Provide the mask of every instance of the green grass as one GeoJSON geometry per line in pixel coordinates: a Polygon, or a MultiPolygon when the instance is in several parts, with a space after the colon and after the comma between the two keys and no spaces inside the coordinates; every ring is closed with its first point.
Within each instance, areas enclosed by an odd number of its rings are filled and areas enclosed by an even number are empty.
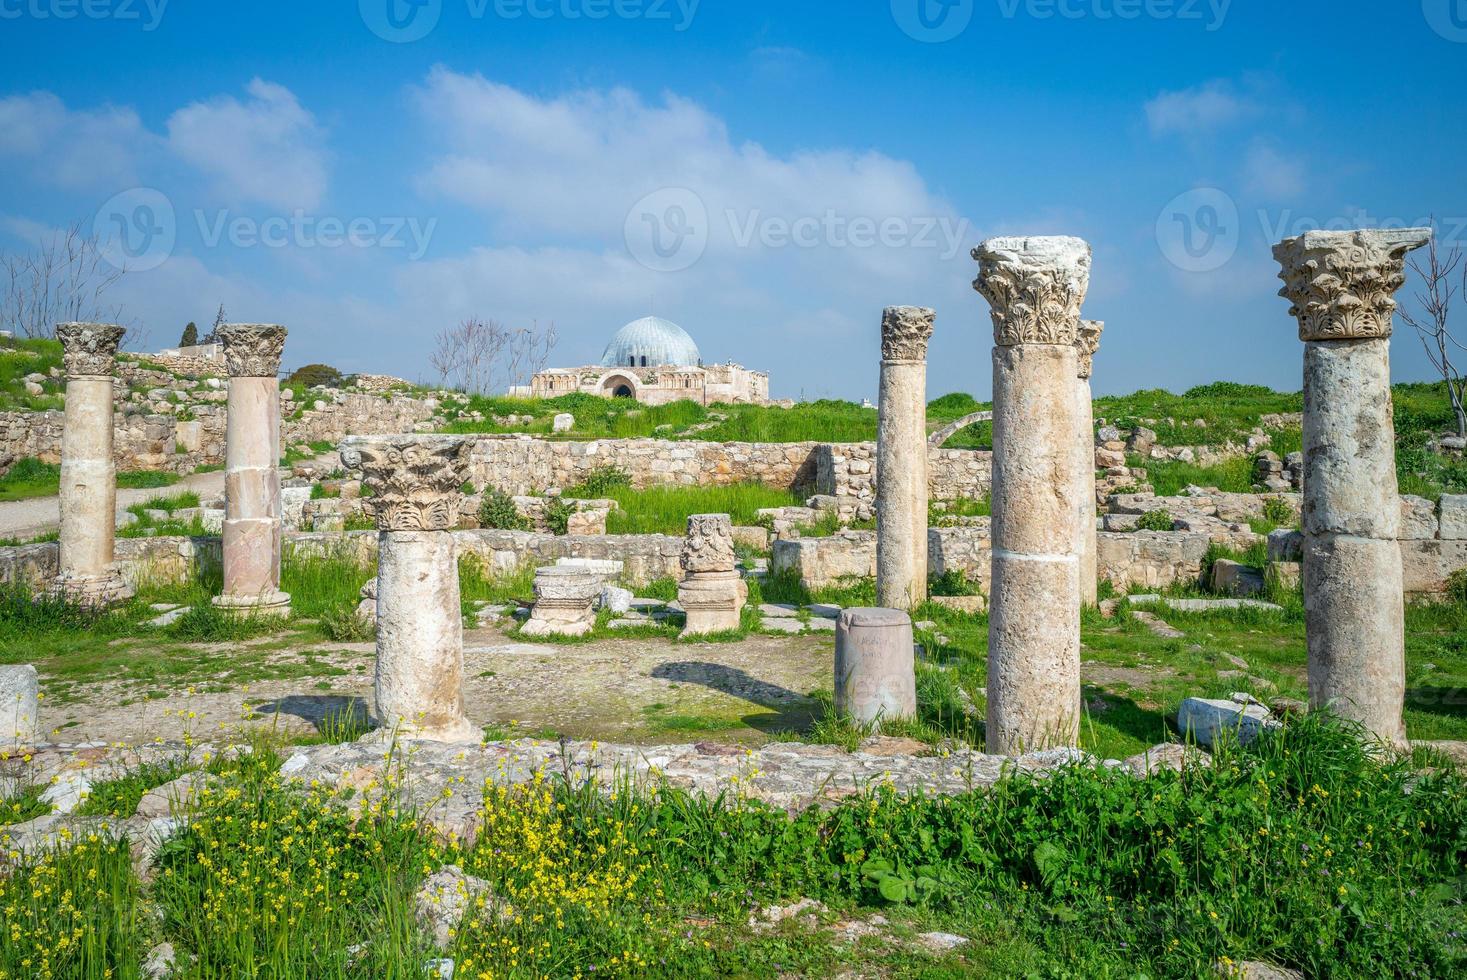
{"type": "MultiPolygon", "coordinates": [[[[13,976],[133,976],[152,944],[169,941],[191,976],[418,977],[429,958],[447,957],[467,976],[755,977],[770,976],[1207,977],[1222,963],[1259,959],[1315,976],[1455,976],[1467,969],[1466,921],[1457,879],[1467,851],[1467,785],[1451,770],[1424,777],[1402,762],[1379,763],[1345,730],[1315,717],[1242,748],[1221,748],[1213,766],[1137,779],[1105,768],[1075,766],[1041,777],[1013,773],[986,790],[945,797],[901,797],[877,786],[842,802],[793,814],[730,792],[710,799],[667,785],[656,791],[593,784],[582,769],[515,787],[487,786],[474,845],[441,840],[409,809],[390,802],[355,809],[354,793],[285,783],[276,771],[283,758],[271,744],[208,766],[223,782],[200,797],[178,835],[163,846],[148,882],[135,877],[126,845],[100,839],[26,860],[6,879],[0,971],[13,976]],[[466,917],[439,953],[413,914],[413,897],[425,876],[451,862],[482,881],[516,913],[466,917]],[[803,897],[824,903],[812,919],[756,931],[759,910],[803,897]],[[926,953],[912,938],[933,929],[971,940],[954,953],[926,953]],[[870,939],[846,939],[845,922],[873,927],[870,939]]],[[[676,712],[653,711],[673,733],[684,729],[676,712]]]]}
{"type": "MultiPolygon", "coordinates": [[[[181,478],[177,473],[166,471],[120,471],[117,475],[117,486],[121,489],[151,489],[171,486],[179,482],[181,478]]],[[[195,495],[194,502],[191,506],[197,506],[197,498],[195,495]]]]}
{"type": "Polygon", "coordinates": [[[76,812],[82,816],[108,816],[122,818],[132,817],[144,795],[150,791],[184,775],[188,770],[181,762],[153,762],[141,764],[121,777],[94,784],[89,795],[76,812]]]}
{"type": "Polygon", "coordinates": [[[59,466],[43,462],[37,458],[25,457],[16,461],[4,476],[0,478],[0,501],[19,500],[56,495],[59,489],[60,471],[59,466]]]}
{"type": "Polygon", "coordinates": [[[0,411],[34,411],[57,410],[63,406],[61,394],[64,388],[64,378],[50,378],[50,369],[62,367],[62,345],[55,339],[0,339],[0,411]],[[25,388],[24,376],[35,373],[47,375],[46,381],[41,382],[44,392],[40,395],[30,395],[25,388]]]}
{"type": "MultiPolygon", "coordinates": [[[[687,519],[690,515],[708,513],[729,513],[735,525],[754,525],[758,523],[757,511],[762,508],[803,505],[803,498],[791,491],[774,489],[760,484],[749,483],[723,486],[688,487],[680,486],[658,486],[637,490],[626,486],[603,488],[604,497],[617,501],[619,509],[612,510],[608,518],[607,531],[612,534],[643,534],[654,533],[680,535],[686,534],[687,519]]],[[[573,487],[567,494],[578,492],[573,487]]]]}

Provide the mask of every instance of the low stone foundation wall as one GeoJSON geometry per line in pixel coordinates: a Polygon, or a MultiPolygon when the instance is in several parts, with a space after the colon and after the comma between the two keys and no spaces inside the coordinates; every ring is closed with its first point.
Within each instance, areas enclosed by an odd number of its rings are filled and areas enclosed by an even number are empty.
{"type": "MultiPolygon", "coordinates": [[[[459,555],[477,555],[491,571],[509,571],[523,564],[544,565],[563,557],[615,560],[625,563],[623,575],[630,585],[640,586],[661,578],[682,578],[679,559],[683,545],[682,537],[658,535],[567,536],[487,529],[453,531],[459,555]]],[[[222,553],[219,537],[155,537],[117,539],[116,557],[124,577],[130,584],[170,584],[190,581],[219,566],[222,553]]],[[[377,559],[377,531],[286,534],[282,549],[287,559],[309,557],[342,557],[370,567],[377,559]]],[[[59,544],[47,543],[0,549],[0,582],[37,584],[48,581],[57,574],[59,544]]]]}
{"type": "MultiPolygon", "coordinates": [[[[876,533],[872,531],[843,531],[828,537],[779,540],[774,543],[770,563],[770,572],[796,574],[807,589],[817,589],[839,584],[842,579],[857,577],[874,577],[876,573],[876,533]]],[[[981,587],[985,594],[989,591],[991,543],[989,527],[986,522],[970,526],[929,529],[928,574],[934,576],[958,570],[981,587]]]]}
{"type": "MultiPolygon", "coordinates": [[[[791,491],[835,497],[845,519],[870,519],[876,491],[874,443],[726,443],[645,439],[612,439],[583,442],[556,441],[519,436],[485,436],[476,441],[469,479],[477,485],[496,487],[510,494],[519,495],[575,485],[599,468],[614,467],[628,473],[635,488],[662,485],[722,485],[753,482],[791,491]]],[[[930,486],[933,499],[982,498],[991,486],[991,453],[970,450],[938,449],[930,450],[930,486]]]]}
{"type": "Polygon", "coordinates": [[[1210,541],[1208,533],[1178,531],[1099,532],[1097,543],[1098,576],[1122,590],[1134,585],[1161,590],[1177,583],[1195,583],[1200,581],[1203,565],[1210,541]]]}

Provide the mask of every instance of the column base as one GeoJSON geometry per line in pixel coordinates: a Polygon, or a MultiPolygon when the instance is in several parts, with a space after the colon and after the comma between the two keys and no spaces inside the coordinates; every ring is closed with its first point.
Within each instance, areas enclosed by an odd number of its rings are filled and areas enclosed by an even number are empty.
{"type": "Polygon", "coordinates": [[[406,721],[389,723],[381,718],[374,719],[378,726],[360,740],[383,743],[417,740],[461,744],[481,744],[484,739],[484,729],[464,717],[437,722],[423,721],[417,723],[406,721]]]}
{"type": "Polygon", "coordinates": [[[125,601],[134,595],[134,591],[114,569],[103,573],[91,575],[63,574],[56,577],[47,589],[47,594],[53,597],[60,598],[88,607],[104,607],[125,601]]]}
{"type": "Polygon", "coordinates": [[[211,601],[213,606],[226,614],[241,617],[288,617],[291,613],[290,596],[284,592],[275,591],[252,595],[236,596],[227,594],[214,597],[211,601]]]}
{"type": "Polygon", "coordinates": [[[736,572],[700,572],[692,575],[678,586],[678,601],[686,613],[685,627],[680,635],[684,637],[738,630],[741,622],[741,613],[747,593],[747,586],[736,572]]]}

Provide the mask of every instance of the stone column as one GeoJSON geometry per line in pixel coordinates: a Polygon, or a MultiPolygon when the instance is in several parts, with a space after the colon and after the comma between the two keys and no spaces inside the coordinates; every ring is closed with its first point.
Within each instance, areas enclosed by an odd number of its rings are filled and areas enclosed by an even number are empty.
{"type": "Polygon", "coordinates": [[[1088,287],[1091,253],[1088,243],[1072,237],[991,238],[972,252],[981,269],[974,286],[990,303],[995,331],[991,610],[989,628],[987,750],[1008,755],[1077,743],[1080,708],[1079,638],[1081,518],[1085,489],[1076,464],[1077,411],[1074,390],[1079,370],[1077,345],[1081,305],[1088,287]]]}
{"type": "Polygon", "coordinates": [[[453,530],[458,520],[461,484],[466,480],[472,441],[461,437],[400,435],[347,438],[340,446],[344,467],[361,470],[379,530],[376,663],[374,686],[377,722],[408,737],[449,742],[478,742],[483,732],[466,717],[463,699],[463,619],[453,530]]]}
{"type": "Polygon", "coordinates": [[[569,565],[552,565],[537,569],[534,579],[535,600],[529,618],[520,629],[521,635],[534,636],[560,635],[567,636],[582,636],[594,629],[596,621],[595,603],[605,585],[603,576],[585,567],[569,565]]]}
{"type": "Polygon", "coordinates": [[[881,720],[908,719],[917,716],[913,629],[911,618],[905,611],[885,608],[857,608],[842,610],[836,623],[835,684],[834,704],[838,713],[860,724],[880,724],[881,720]]]}
{"type": "Polygon", "coordinates": [[[116,472],[113,453],[114,433],[114,372],[116,353],[125,329],[117,324],[58,323],[56,333],[62,344],[67,381],[59,495],[60,517],[59,572],[51,587],[54,593],[87,605],[106,605],[132,596],[113,563],[116,519],[116,472]]]}
{"type": "Polygon", "coordinates": [[[1310,701],[1357,723],[1386,743],[1404,746],[1404,611],[1402,562],[1398,543],[1401,515],[1396,474],[1389,354],[1396,291],[1404,282],[1405,254],[1428,243],[1432,230],[1312,231],[1274,246],[1284,286],[1279,294],[1289,300],[1305,346],[1303,444],[1303,567],[1310,701]]]}
{"type": "Polygon", "coordinates": [[[926,425],[926,355],[935,320],[934,310],[917,307],[890,307],[884,311],[881,330],[882,351],[877,452],[877,604],[883,607],[908,610],[926,601],[928,558],[928,459],[926,425]]]}
{"type": "Polygon", "coordinates": [[[1096,605],[1098,601],[1097,500],[1096,494],[1095,433],[1091,379],[1094,355],[1098,350],[1105,323],[1099,321],[1081,320],[1078,331],[1078,353],[1079,369],[1075,390],[1077,421],[1077,451],[1084,496],[1082,503],[1080,560],[1081,598],[1083,605],[1096,605]]]}
{"type": "Polygon", "coordinates": [[[747,587],[737,571],[737,559],[733,545],[731,516],[727,514],[690,515],[687,524],[687,536],[681,558],[685,576],[678,589],[678,599],[686,614],[686,624],[681,636],[691,636],[739,629],[741,612],[747,595],[747,587]]]}
{"type": "Polygon", "coordinates": [[[289,615],[290,597],[279,590],[282,529],[282,514],[279,472],[280,449],[279,366],[287,329],[279,325],[228,324],[218,330],[229,374],[226,438],[226,513],[223,529],[223,594],[214,599],[215,606],[244,615],[289,615]]]}

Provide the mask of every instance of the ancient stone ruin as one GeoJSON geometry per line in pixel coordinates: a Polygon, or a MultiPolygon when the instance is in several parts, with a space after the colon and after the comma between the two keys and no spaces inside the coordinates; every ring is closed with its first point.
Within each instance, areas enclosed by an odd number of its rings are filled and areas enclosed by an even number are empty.
{"type": "Polygon", "coordinates": [[[1080,706],[1080,555],[1085,488],[1075,450],[1079,420],[1074,393],[1079,372],[1079,312],[1088,287],[1092,251],[1086,242],[1072,237],[991,238],[972,252],[981,269],[974,286],[991,305],[996,344],[993,354],[994,431],[992,523],[992,591],[989,626],[987,744],[991,753],[1012,754],[1077,743],[1080,706]]]}
{"type": "Polygon", "coordinates": [[[1094,443],[1095,424],[1091,383],[1094,356],[1098,352],[1104,323],[1100,321],[1081,320],[1078,331],[1078,372],[1074,392],[1077,421],[1077,465],[1082,483],[1082,499],[1080,561],[1081,601],[1088,606],[1098,602],[1098,542],[1095,450],[1094,443]]]}
{"type": "Polygon", "coordinates": [[[1397,483],[1389,358],[1396,290],[1405,282],[1405,254],[1430,242],[1430,228],[1342,232],[1314,231],[1280,242],[1274,249],[1284,286],[1279,294],[1290,301],[1304,347],[1303,573],[1311,703],[1356,721],[1387,744],[1405,744],[1403,712],[1405,686],[1403,578],[1400,538],[1402,513],[1397,483]]]}
{"type": "Polygon", "coordinates": [[[364,480],[373,491],[371,501],[379,532],[376,660],[374,686],[377,720],[384,728],[415,737],[448,742],[478,742],[483,734],[465,715],[463,696],[463,624],[456,553],[452,532],[457,520],[457,500],[467,469],[470,440],[448,436],[350,437],[341,446],[343,462],[362,471],[364,480]]]}
{"type": "Polygon", "coordinates": [[[596,621],[595,605],[603,586],[603,577],[590,568],[574,565],[552,565],[537,569],[534,584],[535,599],[530,616],[521,629],[522,634],[532,636],[581,636],[591,631],[596,621]]]}
{"type": "Polygon", "coordinates": [[[114,565],[116,493],[116,470],[113,455],[113,378],[117,349],[125,332],[121,325],[73,322],[57,324],[57,337],[61,342],[67,379],[66,420],[63,438],[59,498],[61,521],[58,573],[51,590],[85,605],[104,605],[130,597],[132,593],[114,565]]]}
{"type": "Polygon", "coordinates": [[[282,510],[279,471],[280,447],[279,368],[287,331],[279,325],[231,324],[219,328],[229,375],[226,457],[226,513],[223,525],[223,593],[214,600],[217,607],[238,614],[283,616],[289,613],[290,597],[279,589],[282,536],[282,510]]]}
{"type": "Polygon", "coordinates": [[[878,606],[907,610],[926,601],[928,566],[928,454],[926,430],[926,355],[935,320],[935,310],[917,307],[892,307],[885,310],[882,321],[878,435],[877,451],[879,471],[883,474],[877,494],[877,555],[876,586],[878,606]]]}
{"type": "Polygon", "coordinates": [[[882,721],[914,718],[917,713],[913,628],[910,616],[904,611],[884,608],[844,609],[837,618],[834,674],[835,682],[834,704],[838,712],[859,724],[879,725],[882,721]]]}
{"type": "Polygon", "coordinates": [[[686,623],[682,635],[691,636],[737,630],[748,590],[737,569],[737,557],[734,550],[731,518],[726,514],[690,515],[687,525],[687,536],[681,558],[684,577],[678,588],[678,599],[686,614],[686,623]]]}

